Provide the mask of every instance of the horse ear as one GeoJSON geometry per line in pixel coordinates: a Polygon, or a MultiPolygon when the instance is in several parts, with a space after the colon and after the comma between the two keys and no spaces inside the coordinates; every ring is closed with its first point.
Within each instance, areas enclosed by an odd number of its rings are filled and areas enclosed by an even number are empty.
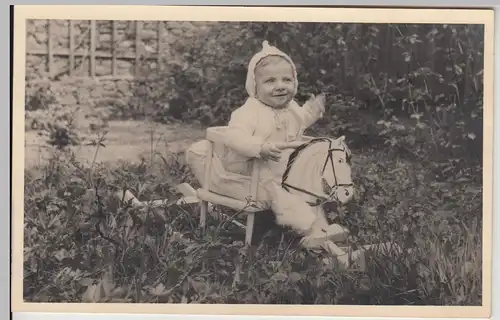
{"type": "Polygon", "coordinates": [[[343,135],[339,137],[338,140],[342,142],[346,141],[345,140],[345,136],[343,135]]]}

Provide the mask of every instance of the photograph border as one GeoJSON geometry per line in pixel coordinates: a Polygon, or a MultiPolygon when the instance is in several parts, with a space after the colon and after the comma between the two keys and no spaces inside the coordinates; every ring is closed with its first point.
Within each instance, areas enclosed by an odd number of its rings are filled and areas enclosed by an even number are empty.
{"type": "Polygon", "coordinates": [[[492,214],[493,193],[493,83],[494,11],[490,9],[454,9],[320,8],[204,6],[111,5],[16,5],[14,10],[13,87],[12,134],[12,268],[11,296],[12,312],[31,312],[165,314],[256,315],[311,316],[410,317],[434,318],[439,317],[467,318],[489,317],[491,313],[492,214]],[[484,83],[483,196],[483,273],[483,306],[421,306],[295,305],[255,305],[164,304],[76,303],[27,303],[23,301],[23,260],[24,182],[24,110],[26,35],[26,21],[29,19],[125,20],[174,21],[227,21],[301,22],[364,23],[431,23],[454,24],[484,24],[484,83]]]}

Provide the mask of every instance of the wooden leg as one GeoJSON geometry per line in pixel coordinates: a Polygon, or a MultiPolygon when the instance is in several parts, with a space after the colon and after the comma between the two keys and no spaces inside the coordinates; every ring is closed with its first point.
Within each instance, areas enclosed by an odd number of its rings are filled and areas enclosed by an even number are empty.
{"type": "Polygon", "coordinates": [[[349,260],[348,253],[341,249],[333,242],[329,240],[326,240],[324,244],[326,250],[331,254],[335,256],[337,260],[340,264],[342,268],[348,268],[349,266],[349,260]]]}
{"type": "MultiPolygon", "coordinates": [[[[257,201],[258,190],[259,180],[259,163],[257,159],[254,159],[252,166],[252,173],[250,190],[251,198],[252,200],[257,201]]],[[[250,247],[254,229],[255,216],[255,212],[247,212],[247,222],[245,239],[246,245],[250,247]]]]}
{"type": "Polygon", "coordinates": [[[200,226],[202,229],[205,228],[206,223],[206,219],[208,208],[208,203],[209,202],[201,200],[203,201],[200,201],[200,226]]]}
{"type": "MultiPolygon", "coordinates": [[[[203,185],[203,189],[208,192],[210,189],[210,177],[212,162],[213,155],[213,151],[214,143],[210,142],[206,151],[207,158],[206,159],[204,177],[203,185]]],[[[202,200],[200,203],[200,225],[203,230],[206,224],[206,218],[208,210],[208,201],[202,200]]],[[[188,192],[193,192],[187,188],[184,189],[188,192]]]]}
{"type": "Polygon", "coordinates": [[[255,213],[247,213],[247,221],[245,239],[245,243],[247,246],[251,246],[251,242],[253,233],[254,222],[255,218],[255,213]]]}
{"type": "Polygon", "coordinates": [[[351,257],[352,262],[359,271],[364,272],[366,271],[367,267],[365,257],[365,252],[362,248],[361,250],[357,250],[352,252],[351,257]]]}

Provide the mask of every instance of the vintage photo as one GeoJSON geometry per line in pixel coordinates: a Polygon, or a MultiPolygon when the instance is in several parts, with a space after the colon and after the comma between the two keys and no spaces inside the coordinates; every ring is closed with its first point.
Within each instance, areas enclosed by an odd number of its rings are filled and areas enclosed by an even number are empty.
{"type": "Polygon", "coordinates": [[[165,304],[230,305],[397,306],[420,307],[434,306],[475,307],[471,312],[490,312],[490,279],[491,221],[492,119],[492,14],[486,10],[457,10],[447,22],[438,9],[427,15],[414,9],[383,16],[400,18],[397,22],[377,19],[377,10],[359,9],[359,20],[354,12],[330,9],[331,21],[298,8],[293,15],[272,7],[276,21],[256,15],[244,20],[220,13],[220,19],[202,19],[192,12],[217,8],[151,7],[151,17],[108,7],[109,14],[84,15],[61,5],[61,13],[37,16],[37,10],[24,13],[22,41],[24,74],[15,74],[24,88],[14,107],[23,110],[19,124],[24,123],[23,154],[15,156],[17,180],[25,183],[15,191],[22,200],[14,214],[21,221],[16,224],[18,263],[18,301],[30,308],[38,303],[71,304],[78,310],[121,310],[154,306],[169,313],[165,304]],[[153,11],[164,10],[164,19],[153,11]]]}

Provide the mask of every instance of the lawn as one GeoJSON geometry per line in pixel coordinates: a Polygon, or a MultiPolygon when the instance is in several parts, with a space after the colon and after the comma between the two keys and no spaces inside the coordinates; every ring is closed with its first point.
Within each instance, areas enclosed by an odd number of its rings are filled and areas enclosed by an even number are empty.
{"type": "MultiPolygon", "coordinates": [[[[359,192],[350,204],[330,213],[331,220],[344,225],[351,231],[350,241],[353,245],[391,240],[411,250],[368,256],[368,272],[360,273],[355,270],[339,270],[326,260],[326,255],[304,250],[297,246],[298,238],[292,233],[273,224],[266,213],[259,218],[253,247],[247,248],[243,245],[244,231],[230,223],[221,215],[210,216],[204,233],[199,228],[198,207],[188,205],[140,210],[120,202],[116,192],[126,187],[141,199],[178,199],[175,184],[182,182],[196,183],[182,161],[182,153],[168,152],[168,147],[151,152],[151,147],[160,135],[147,135],[143,130],[140,140],[133,130],[109,130],[110,139],[102,142],[107,147],[87,146],[86,157],[74,149],[63,151],[47,151],[48,159],[42,163],[29,166],[25,173],[24,270],[24,300],[36,302],[84,302],[201,303],[315,304],[356,304],[481,305],[482,281],[482,250],[481,243],[482,189],[481,182],[463,178],[444,181],[425,163],[379,149],[353,149],[353,178],[359,192]],[[127,141],[127,147],[119,148],[120,142],[127,141]]],[[[195,132],[182,146],[199,137],[200,132],[175,128],[176,137],[161,137],[167,142],[186,138],[186,132],[195,132]]],[[[213,210],[233,217],[235,212],[215,206],[213,210]]]]}

